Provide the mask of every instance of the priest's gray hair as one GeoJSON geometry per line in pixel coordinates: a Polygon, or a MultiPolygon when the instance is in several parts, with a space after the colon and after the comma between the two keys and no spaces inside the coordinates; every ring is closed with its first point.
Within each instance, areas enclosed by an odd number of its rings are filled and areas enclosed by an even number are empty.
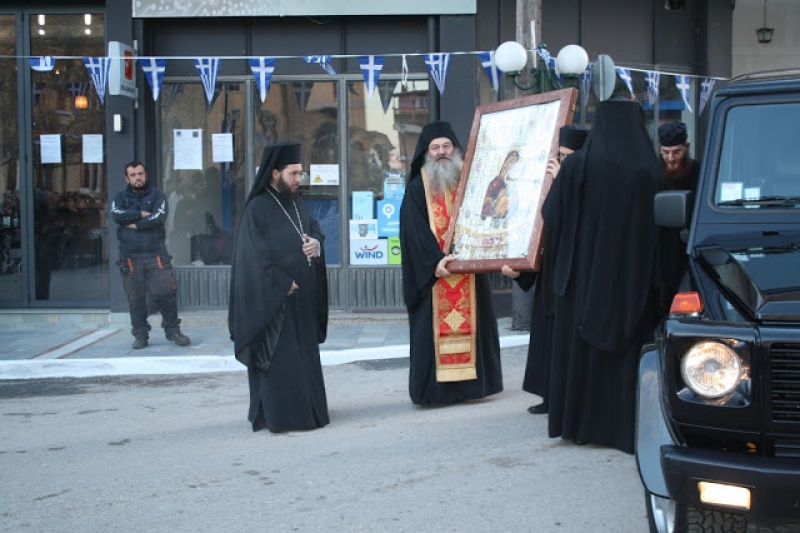
{"type": "Polygon", "coordinates": [[[439,191],[452,189],[458,185],[463,164],[463,156],[460,150],[456,149],[452,158],[444,158],[434,159],[429,152],[425,154],[425,161],[423,169],[428,177],[434,190],[439,191]]]}

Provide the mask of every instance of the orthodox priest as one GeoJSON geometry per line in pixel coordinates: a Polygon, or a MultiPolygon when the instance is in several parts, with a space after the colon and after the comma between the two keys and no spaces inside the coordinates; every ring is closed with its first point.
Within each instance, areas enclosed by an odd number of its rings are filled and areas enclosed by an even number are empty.
{"type": "Polygon", "coordinates": [[[664,187],[661,169],[647,132],[639,103],[626,99],[612,99],[598,104],[594,123],[582,150],[565,159],[555,183],[543,205],[542,214],[548,228],[546,239],[548,262],[552,260],[552,275],[548,281],[553,291],[553,318],[548,398],[549,406],[549,436],[572,440],[578,444],[590,443],[616,448],[627,453],[634,452],[635,397],[637,369],[641,346],[651,338],[655,327],[658,284],[655,278],[658,238],[653,209],[654,195],[664,187]]]}
{"type": "Polygon", "coordinates": [[[463,162],[462,149],[449,122],[435,121],[423,127],[411,165],[410,176],[400,210],[400,232],[404,297],[409,317],[410,341],[409,393],[414,404],[444,404],[482,398],[502,391],[502,375],[498,332],[488,275],[450,273],[446,265],[455,258],[443,252],[444,240],[452,212],[463,162]]]}
{"type": "MultiPolygon", "coordinates": [[[[527,392],[540,396],[543,402],[529,407],[528,412],[532,414],[546,414],[548,410],[548,394],[551,356],[550,341],[553,313],[553,291],[548,282],[552,274],[554,254],[544,253],[544,249],[539,272],[518,272],[505,265],[501,269],[505,275],[514,279],[522,290],[528,291],[536,284],[536,289],[533,298],[529,347],[522,389],[527,392]]],[[[557,178],[562,162],[582,147],[589,132],[588,128],[575,124],[560,127],[558,156],[548,162],[547,171],[557,178]]],[[[544,220],[544,242],[557,241],[554,229],[558,226],[554,220],[544,220]]],[[[554,183],[551,189],[557,190],[558,185],[554,183]]]]}
{"type": "Polygon", "coordinates": [[[247,199],[237,231],[232,262],[228,322],[237,360],[247,366],[250,392],[249,420],[255,432],[266,427],[273,433],[318,428],[330,423],[318,344],[324,341],[327,323],[327,289],[323,248],[324,236],[297,192],[302,171],[300,144],[283,142],[265,147],[253,188],[247,199]]]}

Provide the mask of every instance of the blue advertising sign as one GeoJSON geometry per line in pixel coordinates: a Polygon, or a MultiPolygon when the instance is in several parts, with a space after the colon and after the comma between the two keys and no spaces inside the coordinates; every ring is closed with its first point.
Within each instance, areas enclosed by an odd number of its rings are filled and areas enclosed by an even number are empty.
{"type": "Polygon", "coordinates": [[[384,237],[399,236],[399,217],[401,200],[382,200],[377,202],[378,237],[384,237]]]}

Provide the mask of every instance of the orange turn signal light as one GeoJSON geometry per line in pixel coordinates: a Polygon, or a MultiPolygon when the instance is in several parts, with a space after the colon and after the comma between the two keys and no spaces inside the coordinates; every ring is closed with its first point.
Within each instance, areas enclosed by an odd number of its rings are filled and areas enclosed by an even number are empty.
{"type": "Polygon", "coordinates": [[[701,312],[703,309],[703,305],[700,296],[698,292],[683,292],[675,295],[672,302],[670,310],[670,314],[693,314],[701,312]]]}

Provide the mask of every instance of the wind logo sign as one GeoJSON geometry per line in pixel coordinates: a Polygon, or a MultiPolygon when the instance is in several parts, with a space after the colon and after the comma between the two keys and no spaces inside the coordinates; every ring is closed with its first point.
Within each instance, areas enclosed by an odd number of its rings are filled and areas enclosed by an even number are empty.
{"type": "Polygon", "coordinates": [[[351,240],[350,255],[350,265],[388,265],[387,239],[363,239],[361,240],[351,240]]]}

